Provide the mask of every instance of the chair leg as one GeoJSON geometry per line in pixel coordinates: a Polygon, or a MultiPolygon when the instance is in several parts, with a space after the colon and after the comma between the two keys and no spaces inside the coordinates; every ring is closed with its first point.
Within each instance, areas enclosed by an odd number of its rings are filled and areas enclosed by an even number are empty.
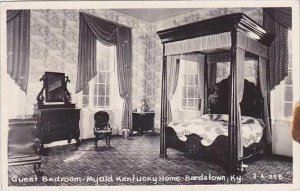
{"type": "Polygon", "coordinates": [[[108,146],[110,147],[111,134],[111,132],[108,136],[108,146]]]}
{"type": "Polygon", "coordinates": [[[98,140],[98,135],[96,135],[94,143],[95,147],[96,149],[98,145],[97,146],[98,140]]]}
{"type": "Polygon", "coordinates": [[[37,162],[39,163],[35,163],[34,166],[34,171],[37,176],[43,175],[42,174],[42,172],[40,168],[41,168],[41,162],[37,162]]]}

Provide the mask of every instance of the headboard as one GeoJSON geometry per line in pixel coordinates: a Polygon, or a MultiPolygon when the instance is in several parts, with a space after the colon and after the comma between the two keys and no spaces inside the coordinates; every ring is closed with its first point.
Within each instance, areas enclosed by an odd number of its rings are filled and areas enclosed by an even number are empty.
{"type": "MultiPolygon", "coordinates": [[[[245,79],[244,84],[244,91],[243,98],[241,104],[241,112],[243,116],[251,116],[257,118],[262,118],[262,98],[261,93],[259,88],[255,86],[255,84],[245,79]]],[[[213,94],[209,95],[209,103],[210,113],[223,114],[228,114],[229,100],[228,96],[229,94],[229,82],[230,82],[228,78],[226,78],[215,85],[215,90],[213,94]]]]}

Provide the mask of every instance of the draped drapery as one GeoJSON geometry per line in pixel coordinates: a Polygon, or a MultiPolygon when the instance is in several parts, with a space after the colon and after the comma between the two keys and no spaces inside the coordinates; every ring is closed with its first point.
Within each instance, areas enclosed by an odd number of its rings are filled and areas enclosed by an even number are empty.
{"type": "Polygon", "coordinates": [[[130,29],[123,27],[118,27],[116,31],[117,35],[116,41],[117,40],[116,46],[117,48],[117,68],[118,78],[119,90],[121,98],[124,99],[123,115],[122,120],[122,126],[126,128],[132,127],[131,126],[131,112],[132,114],[131,108],[132,110],[131,104],[132,106],[131,99],[131,82],[132,70],[131,66],[132,60],[132,34],[130,29]]]}
{"type": "Polygon", "coordinates": [[[30,44],[30,10],[11,10],[7,12],[7,72],[15,82],[19,86],[21,90],[27,93],[28,78],[29,70],[29,66],[30,44]]]}
{"type": "MultiPolygon", "coordinates": [[[[263,24],[266,30],[270,32],[275,34],[275,38],[269,49],[269,63],[268,70],[269,88],[271,89],[275,88],[275,86],[279,85],[282,80],[288,75],[288,30],[282,23],[277,21],[282,20],[286,20],[283,15],[280,19],[279,13],[281,9],[282,8],[271,8],[269,9],[264,9],[263,16],[263,24]],[[274,14],[274,13],[278,13],[279,14],[274,14]]],[[[291,15],[290,17],[290,24],[291,22],[291,15]]]]}
{"type": "Polygon", "coordinates": [[[167,91],[166,89],[167,95],[167,102],[168,100],[167,109],[167,122],[173,121],[172,120],[172,114],[171,109],[170,102],[175,92],[178,82],[179,70],[180,64],[180,60],[178,56],[178,55],[167,56],[167,75],[168,73],[167,80],[167,91]]]}
{"type": "Polygon", "coordinates": [[[237,47],[236,53],[236,57],[237,79],[236,78],[237,86],[237,90],[236,94],[237,98],[237,107],[238,115],[237,113],[238,118],[238,122],[239,126],[237,134],[238,136],[238,140],[237,138],[238,144],[238,148],[239,152],[237,153],[241,154],[237,157],[242,157],[243,155],[243,145],[241,137],[241,128],[240,130],[241,122],[241,109],[240,105],[242,101],[243,97],[244,89],[244,72],[245,54],[245,50],[238,48],[237,47]]]}
{"type": "Polygon", "coordinates": [[[271,144],[272,140],[271,129],[269,118],[268,109],[268,96],[267,79],[266,75],[267,71],[267,61],[265,58],[259,57],[259,81],[261,92],[263,99],[263,112],[265,127],[266,137],[267,143],[271,144]]]}
{"type": "Polygon", "coordinates": [[[96,60],[96,39],[107,45],[116,45],[117,61],[117,69],[120,95],[124,100],[122,124],[123,127],[127,128],[131,127],[131,82],[132,48],[132,38],[131,29],[127,27],[123,26],[110,22],[89,14],[81,12],[79,16],[80,21],[79,32],[79,45],[77,79],[76,89],[76,93],[80,92],[97,73],[96,60]]]}
{"type": "Polygon", "coordinates": [[[79,28],[79,50],[77,74],[76,93],[80,92],[97,73],[96,60],[96,39],[107,45],[111,45],[116,44],[116,31],[117,25],[113,24],[110,22],[96,17],[85,13],[80,13],[79,18],[80,23],[79,28]]]}

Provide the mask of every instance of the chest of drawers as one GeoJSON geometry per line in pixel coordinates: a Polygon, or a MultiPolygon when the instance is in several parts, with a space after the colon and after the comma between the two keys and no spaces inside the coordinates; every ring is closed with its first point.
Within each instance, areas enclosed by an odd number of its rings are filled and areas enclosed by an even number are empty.
{"type": "Polygon", "coordinates": [[[152,130],[154,133],[154,116],[155,116],[154,112],[143,112],[137,113],[139,112],[133,112],[132,115],[132,119],[133,131],[138,131],[139,134],[141,134],[145,131],[152,130]]]}
{"type": "Polygon", "coordinates": [[[76,146],[79,146],[80,142],[79,136],[80,136],[79,124],[80,116],[80,109],[70,108],[45,108],[43,109],[34,109],[34,115],[40,119],[40,124],[38,128],[38,131],[40,134],[42,146],[43,148],[43,144],[51,143],[51,142],[64,140],[68,140],[69,144],[73,138],[76,140],[76,146]]]}

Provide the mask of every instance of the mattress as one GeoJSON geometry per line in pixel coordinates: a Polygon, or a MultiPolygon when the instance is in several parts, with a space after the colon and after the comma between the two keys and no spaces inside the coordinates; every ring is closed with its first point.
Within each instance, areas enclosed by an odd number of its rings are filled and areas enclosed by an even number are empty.
{"type": "MultiPolygon", "coordinates": [[[[212,144],[217,137],[221,135],[228,136],[228,115],[224,114],[205,114],[200,117],[186,121],[174,121],[169,123],[168,126],[174,129],[176,133],[178,138],[182,141],[186,141],[188,135],[195,134],[202,138],[201,142],[203,146],[208,146],[212,144]]],[[[244,147],[248,147],[254,143],[259,143],[262,138],[263,134],[264,124],[262,120],[251,117],[245,116],[241,116],[241,131],[242,143],[244,147]]]]}

